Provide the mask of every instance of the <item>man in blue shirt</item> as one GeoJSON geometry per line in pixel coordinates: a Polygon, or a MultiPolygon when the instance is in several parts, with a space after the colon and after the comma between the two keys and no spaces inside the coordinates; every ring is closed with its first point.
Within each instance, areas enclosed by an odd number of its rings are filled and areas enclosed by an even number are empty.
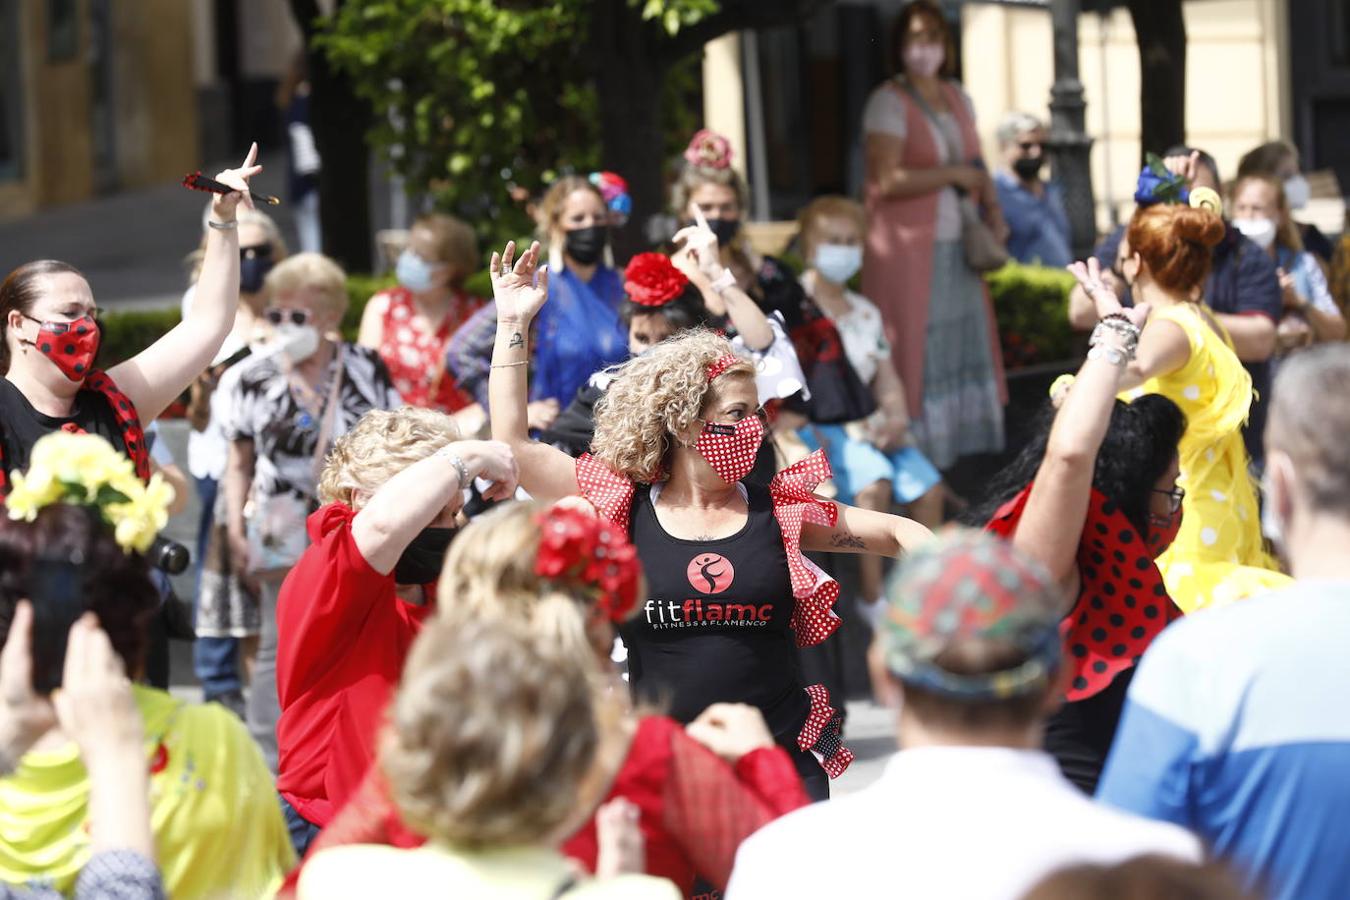
{"type": "Polygon", "coordinates": [[[1181,825],[1202,838],[1214,854],[1231,862],[1251,886],[1274,900],[1344,897],[1350,888],[1350,830],[1344,827],[1345,810],[1350,809],[1350,707],[1345,698],[1350,668],[1350,476],[1350,346],[1328,343],[1282,361],[1270,410],[1263,517],[1267,533],[1285,554],[1297,583],[1284,590],[1184,618],[1164,631],[1145,654],[1132,683],[1115,741],[1098,790],[1098,799],[1121,809],[1181,825]]]}
{"type": "MultiPolygon", "coordinates": [[[[1235,351],[1251,375],[1255,395],[1244,437],[1249,455],[1260,466],[1264,456],[1262,442],[1271,377],[1270,359],[1275,349],[1276,327],[1283,310],[1283,300],[1274,260],[1226,221],[1227,235],[1213,251],[1213,266],[1204,288],[1204,299],[1232,339],[1235,351]]],[[[1219,191],[1221,183],[1215,161],[1206,153],[1181,146],[1168,150],[1166,161],[1170,169],[1186,172],[1189,188],[1206,187],[1219,191]]],[[[1123,225],[1106,237],[1093,252],[1103,269],[1103,281],[1122,296],[1122,302],[1130,306],[1129,291],[1119,273],[1119,252],[1127,226],[1123,225]]],[[[1078,285],[1070,293],[1070,322],[1075,329],[1088,331],[1098,322],[1094,303],[1078,285]]]]}
{"type": "Polygon", "coordinates": [[[1058,184],[1044,180],[1040,176],[1045,160],[1044,150],[1045,130],[1039,120],[1027,113],[1013,112],[1005,116],[997,131],[1004,166],[993,175],[998,198],[1009,228],[1008,251],[1019,262],[1061,268],[1072,262],[1070,246],[1070,227],[1058,184]]]}

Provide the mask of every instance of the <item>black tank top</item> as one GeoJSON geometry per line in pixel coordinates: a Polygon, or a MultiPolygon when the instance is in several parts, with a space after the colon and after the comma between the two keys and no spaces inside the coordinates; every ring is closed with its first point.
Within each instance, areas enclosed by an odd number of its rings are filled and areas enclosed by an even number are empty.
{"type": "Polygon", "coordinates": [[[52,417],[38,412],[16,386],[0,375],[0,456],[5,474],[27,470],[32,447],[44,435],[73,426],[82,431],[103,437],[121,452],[127,452],[122,429],[107,397],[99,392],[85,389],[77,392],[70,417],[52,417]]]}
{"type": "Polygon", "coordinates": [[[659,705],[678,721],[688,723],[714,702],[741,702],[759,707],[779,743],[793,745],[809,710],[790,621],[795,605],[781,534],[767,489],[748,485],[749,514],[745,526],[735,535],[718,540],[696,541],[670,537],[658,522],[648,487],[639,486],[633,499],[631,534],[647,578],[648,600],[620,630],[629,651],[630,680],[638,699],[659,705]]]}

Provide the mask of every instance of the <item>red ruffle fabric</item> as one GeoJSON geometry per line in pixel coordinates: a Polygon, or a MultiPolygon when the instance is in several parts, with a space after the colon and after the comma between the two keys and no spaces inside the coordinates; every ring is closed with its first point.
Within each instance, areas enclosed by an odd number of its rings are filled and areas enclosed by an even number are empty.
{"type": "Polygon", "coordinates": [[[831,527],[837,523],[837,507],[831,502],[821,500],[813,494],[820,482],[830,478],[832,471],[824,452],[818,449],[809,456],[777,474],[769,484],[775,517],[779,523],[787,558],[796,605],[791,622],[799,647],[813,646],[822,642],[840,627],[841,621],[832,609],[840,594],[840,585],[801,553],[800,541],[803,525],[808,523],[831,527]]]}
{"type": "MultiPolygon", "coordinates": [[[[1072,611],[1061,621],[1060,629],[1072,676],[1066,696],[1069,701],[1085,700],[1105,689],[1119,673],[1135,665],[1155,637],[1181,614],[1168,594],[1149,547],[1117,506],[1100,492],[1093,489],[1077,555],[1082,587],[1072,611]]],[[[1023,513],[1031,489],[1030,485],[999,509],[986,528],[1005,537],[1011,537],[1023,513]]]]}

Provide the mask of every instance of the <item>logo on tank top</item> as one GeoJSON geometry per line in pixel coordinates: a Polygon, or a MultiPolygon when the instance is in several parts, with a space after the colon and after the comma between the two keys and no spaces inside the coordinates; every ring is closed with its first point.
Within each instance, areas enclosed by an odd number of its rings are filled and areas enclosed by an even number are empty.
{"type": "Polygon", "coordinates": [[[701,553],[693,558],[689,564],[686,572],[689,583],[695,590],[709,594],[719,594],[731,587],[735,576],[735,571],[731,561],[722,556],[714,553],[701,553]]]}

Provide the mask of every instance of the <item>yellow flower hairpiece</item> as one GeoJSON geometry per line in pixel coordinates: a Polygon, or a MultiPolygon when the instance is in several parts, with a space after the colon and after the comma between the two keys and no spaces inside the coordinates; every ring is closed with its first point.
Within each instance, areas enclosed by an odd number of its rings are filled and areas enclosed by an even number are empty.
{"type": "Polygon", "coordinates": [[[113,529],[115,540],[125,552],[146,552],[168,521],[168,508],[174,497],[174,489],[156,473],[147,484],[140,481],[130,459],[118,451],[105,439],[96,435],[53,432],[40,439],[33,447],[28,471],[12,475],[12,487],[6,502],[9,518],[33,522],[41,509],[58,502],[97,507],[104,521],[113,529]]]}

